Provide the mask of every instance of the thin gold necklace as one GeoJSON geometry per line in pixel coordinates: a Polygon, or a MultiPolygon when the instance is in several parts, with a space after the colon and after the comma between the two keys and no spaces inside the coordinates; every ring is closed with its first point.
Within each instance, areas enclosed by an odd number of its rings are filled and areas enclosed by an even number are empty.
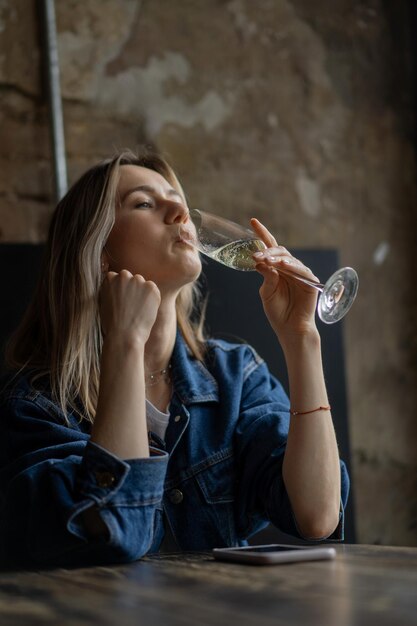
{"type": "Polygon", "coordinates": [[[151,387],[157,384],[162,380],[164,382],[168,384],[171,382],[171,372],[172,366],[170,362],[167,367],[147,374],[146,375],[145,387],[151,387]]]}

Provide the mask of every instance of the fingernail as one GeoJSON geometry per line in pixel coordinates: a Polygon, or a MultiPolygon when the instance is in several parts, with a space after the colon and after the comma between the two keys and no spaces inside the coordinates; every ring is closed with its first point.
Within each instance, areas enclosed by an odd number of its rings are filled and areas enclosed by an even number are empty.
{"type": "Polygon", "coordinates": [[[252,255],[256,258],[262,258],[266,255],[265,254],[264,252],[257,252],[252,255]]]}
{"type": "Polygon", "coordinates": [[[283,258],[283,263],[291,265],[292,264],[292,260],[291,259],[285,258],[284,260],[283,258]]]}

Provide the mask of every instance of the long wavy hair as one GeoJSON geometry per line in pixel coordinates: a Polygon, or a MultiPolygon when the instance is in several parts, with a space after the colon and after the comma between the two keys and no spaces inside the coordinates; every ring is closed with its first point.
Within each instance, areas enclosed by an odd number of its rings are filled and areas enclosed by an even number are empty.
{"type": "MultiPolygon", "coordinates": [[[[103,340],[99,318],[98,297],[103,278],[102,269],[102,252],[115,220],[120,167],[124,165],[139,165],[158,172],[178,191],[183,194],[181,186],[172,168],[163,157],[148,151],[137,154],[130,151],[123,151],[89,169],[69,190],[58,204],[52,216],[40,277],[31,302],[19,326],[9,341],[6,351],[6,361],[11,370],[30,370],[32,382],[47,376],[54,401],[58,403],[66,417],[69,410],[77,412],[81,417],[93,423],[98,397],[101,353],[103,340]]],[[[196,359],[204,360],[205,340],[203,329],[204,314],[197,282],[184,286],[177,297],[176,308],[178,325],[188,346],[196,359]]]]}

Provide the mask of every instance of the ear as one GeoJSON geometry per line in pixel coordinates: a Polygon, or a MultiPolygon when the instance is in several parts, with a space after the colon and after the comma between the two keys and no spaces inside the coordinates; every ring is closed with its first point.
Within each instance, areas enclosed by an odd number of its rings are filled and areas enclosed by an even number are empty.
{"type": "Polygon", "coordinates": [[[110,259],[109,255],[105,247],[104,247],[102,252],[101,259],[101,270],[103,274],[108,272],[109,271],[110,259]]]}

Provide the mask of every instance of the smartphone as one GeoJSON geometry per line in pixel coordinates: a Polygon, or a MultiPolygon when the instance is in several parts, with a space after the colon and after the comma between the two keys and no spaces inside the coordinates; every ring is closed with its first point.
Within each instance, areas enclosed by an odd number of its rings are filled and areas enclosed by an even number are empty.
{"type": "Polygon", "coordinates": [[[212,550],[214,558],[218,560],[250,564],[263,565],[268,565],[294,562],[318,560],[330,560],[335,558],[336,554],[336,550],[332,547],[310,547],[279,544],[272,544],[268,545],[258,545],[241,547],[223,548],[216,548],[212,550]]]}

